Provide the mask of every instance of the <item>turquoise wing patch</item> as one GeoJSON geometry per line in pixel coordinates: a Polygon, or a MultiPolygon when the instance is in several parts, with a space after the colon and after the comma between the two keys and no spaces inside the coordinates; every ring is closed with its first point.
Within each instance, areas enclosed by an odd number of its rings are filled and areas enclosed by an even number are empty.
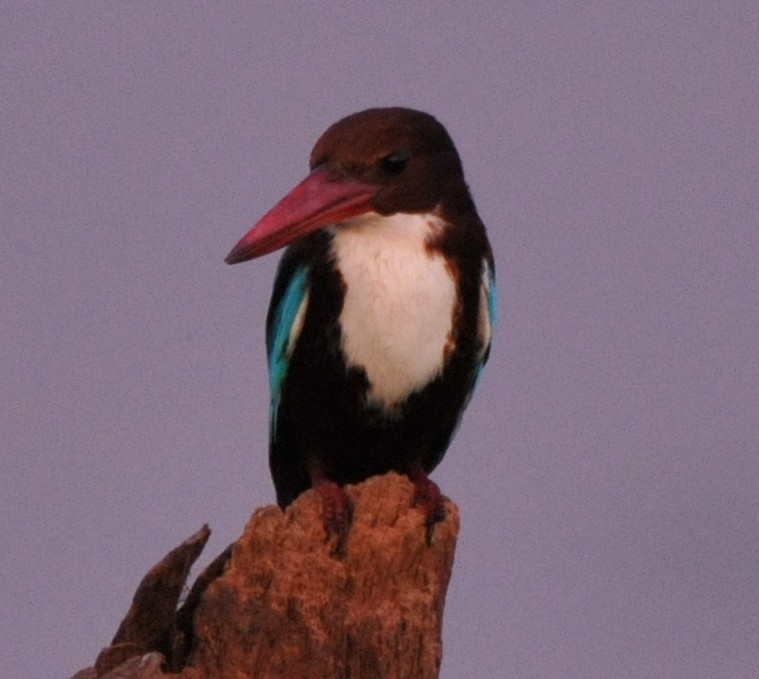
{"type": "Polygon", "coordinates": [[[489,356],[492,333],[496,323],[497,315],[497,299],[495,275],[493,267],[486,261],[484,265],[481,285],[480,314],[478,331],[482,345],[481,356],[476,367],[472,389],[476,386],[483,368],[489,356]]]}
{"type": "Polygon", "coordinates": [[[488,265],[487,269],[488,285],[487,300],[490,323],[491,329],[495,327],[497,319],[497,297],[495,275],[494,269],[488,265]]]}
{"type": "Polygon", "coordinates": [[[276,308],[272,321],[269,326],[267,339],[270,392],[270,435],[273,441],[276,437],[276,424],[282,385],[287,374],[291,354],[301,330],[308,299],[308,267],[303,266],[295,270],[276,308]]]}

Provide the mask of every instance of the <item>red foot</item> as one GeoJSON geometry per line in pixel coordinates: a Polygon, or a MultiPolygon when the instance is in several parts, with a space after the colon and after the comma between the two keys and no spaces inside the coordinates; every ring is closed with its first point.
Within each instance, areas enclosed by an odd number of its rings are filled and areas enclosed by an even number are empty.
{"type": "Polygon", "coordinates": [[[441,522],[445,520],[445,511],[442,494],[436,483],[429,479],[426,473],[421,467],[416,467],[407,474],[415,487],[415,492],[413,502],[413,506],[421,506],[425,513],[426,540],[428,545],[431,544],[433,530],[436,523],[441,522]]]}
{"type": "Polygon", "coordinates": [[[353,508],[352,503],[342,487],[330,480],[324,479],[315,483],[313,487],[322,498],[322,518],[327,539],[337,535],[337,542],[335,546],[335,553],[343,554],[352,518],[353,508]]]}

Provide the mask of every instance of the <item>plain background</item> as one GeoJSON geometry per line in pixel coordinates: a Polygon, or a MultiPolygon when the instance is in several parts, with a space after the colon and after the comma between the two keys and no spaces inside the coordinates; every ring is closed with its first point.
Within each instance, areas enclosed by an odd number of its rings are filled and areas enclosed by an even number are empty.
{"type": "Polygon", "coordinates": [[[89,664],[109,641],[146,569],[206,521],[214,531],[203,564],[239,535],[253,508],[274,501],[266,461],[268,391],[262,329],[277,256],[231,268],[222,259],[248,227],[306,173],[309,148],[328,124],[370,105],[405,105],[431,112],[447,126],[463,158],[467,177],[496,251],[500,320],[490,362],[456,439],[433,478],[461,507],[463,527],[446,608],[442,677],[723,678],[759,677],[759,8],[755,2],[326,2],[165,2],[2,2],[0,296],[1,462],[0,475],[0,676],[10,679],[64,677],[89,664]]]}

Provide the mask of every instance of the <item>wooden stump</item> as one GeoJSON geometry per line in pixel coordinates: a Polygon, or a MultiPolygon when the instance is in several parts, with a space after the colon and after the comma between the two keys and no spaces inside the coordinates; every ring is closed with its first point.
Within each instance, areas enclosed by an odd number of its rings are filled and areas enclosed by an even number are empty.
{"type": "Polygon", "coordinates": [[[413,487],[405,477],[392,473],[346,488],[355,506],[352,526],[343,553],[336,557],[334,540],[325,541],[318,496],[309,490],[283,512],[274,506],[261,507],[253,515],[242,536],[199,577],[184,605],[176,613],[177,582],[186,580],[189,566],[209,537],[203,529],[172,552],[147,574],[111,647],[101,652],[95,667],[78,673],[77,679],[93,677],[151,679],[166,676],[194,679],[291,679],[301,677],[312,679],[372,678],[395,679],[432,679],[438,676],[442,654],[441,635],[444,599],[452,568],[459,523],[456,505],[446,500],[446,520],[435,527],[431,545],[426,544],[423,511],[412,507],[413,487]]]}

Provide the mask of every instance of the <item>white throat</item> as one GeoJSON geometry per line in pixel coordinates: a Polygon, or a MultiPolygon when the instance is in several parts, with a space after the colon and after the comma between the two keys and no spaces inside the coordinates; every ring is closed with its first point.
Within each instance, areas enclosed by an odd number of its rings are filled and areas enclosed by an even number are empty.
{"type": "Polygon", "coordinates": [[[445,226],[438,216],[430,214],[397,214],[385,217],[372,213],[335,226],[332,246],[337,266],[347,286],[340,322],[342,333],[342,348],[349,366],[364,369],[370,384],[367,396],[369,402],[391,411],[413,392],[421,388],[443,370],[446,353],[453,343],[453,317],[457,299],[456,283],[441,254],[427,245],[428,239],[445,226]]]}

